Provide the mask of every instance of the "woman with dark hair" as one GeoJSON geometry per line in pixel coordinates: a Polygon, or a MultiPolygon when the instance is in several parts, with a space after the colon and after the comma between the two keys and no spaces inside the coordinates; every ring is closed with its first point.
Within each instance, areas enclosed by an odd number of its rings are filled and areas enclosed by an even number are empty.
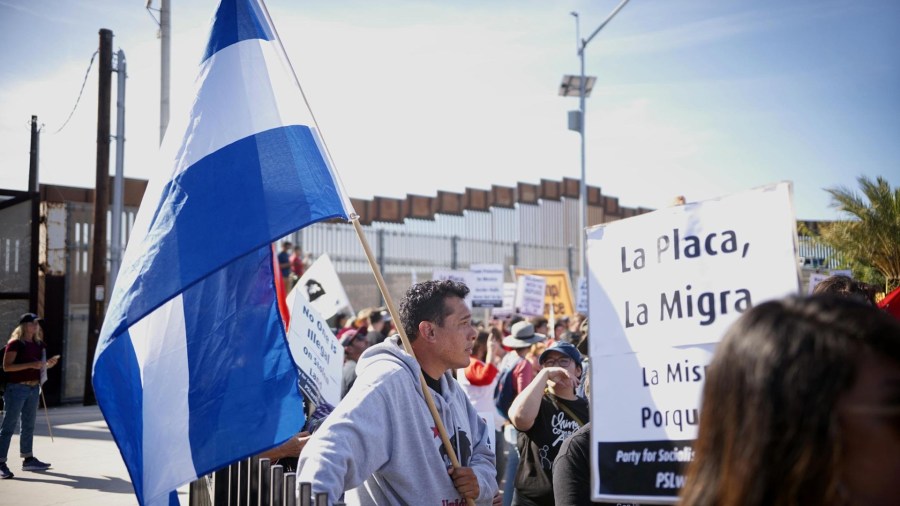
{"type": "Polygon", "coordinates": [[[821,297],[766,302],[745,313],[726,333],[708,369],[694,458],[690,465],[681,504],[688,506],[725,505],[896,505],[900,494],[900,323],[877,309],[852,299],[821,297]]]}
{"type": "Polygon", "coordinates": [[[876,306],[875,295],[875,288],[865,283],[853,279],[844,275],[833,275],[816,284],[813,290],[813,295],[832,295],[847,298],[853,298],[872,306],[876,306]]]}

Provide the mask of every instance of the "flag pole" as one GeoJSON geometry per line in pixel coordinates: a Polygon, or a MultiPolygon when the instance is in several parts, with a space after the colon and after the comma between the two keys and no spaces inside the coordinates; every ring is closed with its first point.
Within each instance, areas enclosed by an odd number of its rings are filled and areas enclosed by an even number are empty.
{"type": "MultiPolygon", "coordinates": [[[[349,216],[365,252],[366,256],[384,300],[393,321],[400,322],[399,314],[387,288],[380,270],[359,222],[359,216],[354,211],[349,216]]],[[[259,0],[267,21],[275,35],[276,40],[296,85],[310,114],[316,131],[320,133],[320,137],[328,162],[334,167],[333,159],[319,127],[318,123],[291,62],[287,55],[282,41],[268,11],[264,0],[259,0]]],[[[434,421],[449,459],[454,468],[461,467],[446,430],[442,422],[424,378],[423,374],[420,368],[419,378],[425,399],[434,421]]],[[[397,330],[400,336],[405,351],[415,358],[415,354],[408,338],[402,325],[397,325],[397,330]]],[[[345,195],[340,177],[336,170],[332,171],[336,183],[341,189],[341,193],[345,195]]],[[[467,498],[467,503],[471,506],[475,506],[475,501],[467,498]]]]}
{"type": "Polygon", "coordinates": [[[43,402],[44,406],[45,415],[48,427],[48,431],[51,438],[51,442],[55,442],[53,437],[52,430],[49,417],[48,410],[42,386],[40,389],[40,395],[43,402]]]}
{"type": "MultiPolygon", "coordinates": [[[[397,329],[406,352],[415,358],[415,354],[412,347],[401,321],[393,300],[387,288],[386,284],[360,224],[358,215],[354,212],[350,217],[373,273],[379,288],[384,298],[385,303],[393,321],[398,322],[397,329]]],[[[425,381],[423,373],[420,367],[419,380],[427,404],[440,435],[444,447],[453,467],[457,468],[461,467],[444,425],[437,410],[429,388],[425,381]]],[[[467,503],[474,506],[475,502],[472,498],[467,498],[467,503]]]]}

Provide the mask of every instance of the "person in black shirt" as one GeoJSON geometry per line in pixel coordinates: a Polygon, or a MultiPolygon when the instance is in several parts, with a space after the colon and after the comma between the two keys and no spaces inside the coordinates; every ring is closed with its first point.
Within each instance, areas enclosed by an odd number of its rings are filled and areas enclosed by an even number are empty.
{"type": "Polygon", "coordinates": [[[588,422],[563,443],[554,462],[552,472],[554,498],[558,504],[569,506],[587,506],[592,505],[590,485],[590,459],[589,455],[591,422],[588,422]]]}
{"type": "Polygon", "coordinates": [[[542,368],[531,383],[516,398],[510,409],[510,420],[519,432],[517,445],[521,460],[515,481],[515,494],[512,502],[513,506],[555,505],[552,477],[552,464],[564,441],[589,420],[589,407],[587,401],[574,394],[582,372],[582,356],[571,343],[557,342],[540,354],[539,361],[542,368]]]}

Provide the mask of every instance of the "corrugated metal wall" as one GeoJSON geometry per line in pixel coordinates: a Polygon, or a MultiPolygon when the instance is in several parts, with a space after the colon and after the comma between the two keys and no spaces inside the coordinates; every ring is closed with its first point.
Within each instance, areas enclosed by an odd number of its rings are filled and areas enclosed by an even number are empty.
{"type": "MultiPolygon", "coordinates": [[[[362,227],[366,238],[393,296],[400,297],[412,281],[430,279],[435,270],[464,269],[475,263],[498,263],[507,267],[507,281],[512,280],[511,267],[563,269],[577,276],[577,245],[578,200],[564,198],[558,201],[541,201],[537,204],[516,204],[514,208],[492,207],[489,212],[464,210],[462,215],[435,214],[434,220],[407,219],[402,223],[376,222],[362,227]]],[[[335,223],[320,223],[296,232],[287,238],[315,258],[324,253],[329,254],[354,306],[358,308],[381,304],[381,298],[361,245],[351,224],[335,223]]]]}

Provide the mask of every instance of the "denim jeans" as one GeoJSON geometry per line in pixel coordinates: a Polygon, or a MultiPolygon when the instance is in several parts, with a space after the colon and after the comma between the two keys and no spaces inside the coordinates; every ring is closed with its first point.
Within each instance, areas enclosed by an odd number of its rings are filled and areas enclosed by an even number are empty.
{"type": "Polygon", "coordinates": [[[30,386],[18,383],[7,383],[4,395],[5,412],[0,430],[0,462],[6,462],[11,440],[19,418],[21,415],[20,450],[20,456],[24,458],[33,456],[32,452],[34,428],[37,414],[40,386],[30,386]]]}

